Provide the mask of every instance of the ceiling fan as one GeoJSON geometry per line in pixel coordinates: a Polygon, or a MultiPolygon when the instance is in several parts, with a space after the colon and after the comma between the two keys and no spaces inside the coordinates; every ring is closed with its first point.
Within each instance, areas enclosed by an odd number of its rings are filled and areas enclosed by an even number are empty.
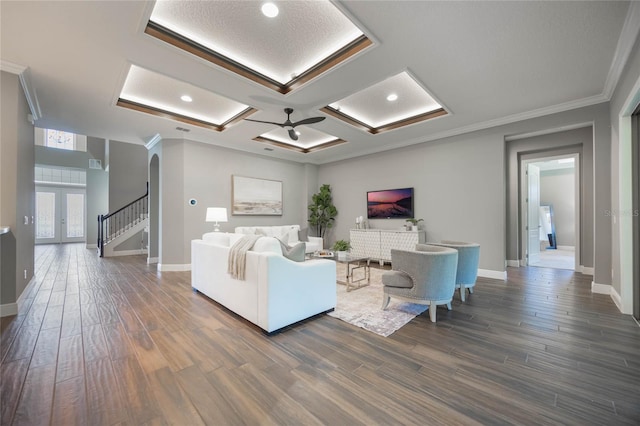
{"type": "Polygon", "coordinates": [[[266,121],[257,120],[245,118],[244,120],[262,123],[272,124],[287,129],[290,138],[295,141],[298,140],[298,136],[294,130],[296,126],[311,124],[322,121],[327,117],[312,117],[295,122],[291,122],[290,118],[290,114],[294,111],[292,108],[285,108],[284,111],[287,115],[287,118],[285,122],[281,123],[266,121]]]}

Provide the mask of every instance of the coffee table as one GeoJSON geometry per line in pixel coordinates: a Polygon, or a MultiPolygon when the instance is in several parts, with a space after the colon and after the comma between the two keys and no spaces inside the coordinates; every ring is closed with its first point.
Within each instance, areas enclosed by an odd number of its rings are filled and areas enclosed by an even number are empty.
{"type": "Polygon", "coordinates": [[[346,255],[342,256],[335,255],[330,257],[324,256],[314,256],[312,257],[323,258],[333,260],[338,263],[346,264],[346,275],[344,280],[337,279],[337,284],[346,285],[346,290],[347,292],[368,286],[370,283],[370,258],[367,257],[357,256],[347,253],[346,255]],[[361,269],[363,274],[361,278],[354,279],[354,272],[361,269]]]}

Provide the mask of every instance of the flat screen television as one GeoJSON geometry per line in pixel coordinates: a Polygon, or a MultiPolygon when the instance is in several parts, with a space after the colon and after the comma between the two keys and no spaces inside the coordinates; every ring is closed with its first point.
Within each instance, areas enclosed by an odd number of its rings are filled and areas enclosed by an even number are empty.
{"type": "Polygon", "coordinates": [[[367,215],[368,219],[402,219],[413,218],[413,188],[402,188],[398,189],[384,190],[367,192],[367,215]]]}

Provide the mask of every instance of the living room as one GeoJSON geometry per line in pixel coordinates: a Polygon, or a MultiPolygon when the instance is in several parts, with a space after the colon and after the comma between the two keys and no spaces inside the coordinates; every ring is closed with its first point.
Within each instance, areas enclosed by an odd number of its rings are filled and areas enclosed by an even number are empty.
{"type": "MultiPolygon", "coordinates": [[[[339,215],[325,242],[326,248],[339,239],[348,239],[356,217],[366,215],[366,191],[410,187],[415,191],[415,214],[430,241],[453,239],[478,242],[482,247],[478,274],[490,289],[507,280],[509,273],[524,274],[516,268],[526,257],[522,247],[519,169],[522,160],[559,154],[578,154],[581,173],[580,223],[579,244],[580,260],[575,276],[584,275],[592,297],[605,295],[619,313],[631,315],[638,298],[633,289],[633,254],[637,247],[632,240],[632,191],[632,115],[640,97],[640,55],[638,47],[638,6],[632,3],[610,17],[617,32],[610,50],[597,90],[559,102],[540,103],[537,108],[519,109],[502,108],[499,116],[486,115],[481,108],[465,112],[458,103],[450,117],[436,118],[428,132],[417,125],[364,137],[359,129],[331,123],[349,143],[305,154],[256,143],[252,138],[269,127],[246,127],[244,122],[219,133],[192,126],[189,134],[174,130],[183,123],[108,106],[118,112],[105,118],[110,124],[87,131],[88,126],[67,124],[48,107],[34,125],[47,128],[57,120],[62,129],[84,134],[99,141],[120,141],[148,147],[147,160],[140,168],[148,169],[152,189],[156,185],[161,219],[157,238],[151,241],[149,256],[164,279],[191,269],[191,241],[212,230],[204,215],[208,206],[230,207],[232,196],[231,176],[237,175],[282,181],[283,215],[270,217],[229,216],[229,221],[222,224],[223,231],[232,232],[236,226],[307,224],[309,200],[322,184],[330,184],[339,215]],[[144,122],[146,133],[138,128],[135,142],[123,129],[132,121],[144,122]],[[476,115],[477,119],[447,129],[446,120],[476,115]],[[332,151],[358,145],[354,152],[332,151]],[[190,199],[198,200],[195,206],[188,203],[190,199]],[[121,119],[122,126],[112,124],[121,119]]],[[[3,2],[2,9],[2,203],[2,225],[10,225],[15,234],[17,283],[2,283],[2,305],[16,305],[27,285],[37,279],[32,230],[21,225],[23,217],[33,215],[32,186],[28,172],[34,164],[33,125],[23,123],[23,117],[34,112],[21,91],[32,82],[46,97],[44,71],[38,64],[52,61],[21,54],[41,42],[27,38],[24,47],[18,44],[25,32],[5,23],[9,16],[21,18],[32,12],[36,21],[46,21],[43,13],[3,2]]],[[[243,97],[264,109],[250,118],[281,121],[282,107],[300,105],[292,120],[326,114],[325,122],[338,121],[317,108],[332,101],[314,81],[289,95],[271,98],[262,88],[249,84],[259,95],[243,97]],[[305,97],[309,94],[317,99],[311,108],[305,97]]],[[[196,85],[208,86],[207,80],[217,80],[216,91],[228,94],[247,84],[242,78],[208,64],[187,65],[196,85]]],[[[173,75],[193,59],[183,53],[175,55],[175,63],[161,65],[163,46],[156,41],[143,44],[152,53],[140,60],[173,75]]],[[[398,229],[405,220],[371,219],[368,226],[381,229],[398,229]]],[[[113,92],[126,73],[119,63],[117,79],[108,74],[108,103],[113,100],[113,92]]],[[[325,77],[336,88],[330,95],[349,93],[335,72],[325,77]]],[[[128,18],[138,29],[142,8],[126,3],[128,18]]],[[[71,12],[73,19],[85,12],[93,17],[103,9],[71,12]]],[[[110,172],[127,178],[115,159],[110,172]]],[[[536,86],[542,96],[554,97],[544,86],[536,86]]],[[[478,65],[477,73],[491,73],[493,69],[478,65]]],[[[325,323],[311,333],[328,333],[325,323]]],[[[104,7],[110,16],[126,12],[104,7]]],[[[118,185],[140,185],[137,178],[118,185]]],[[[405,336],[408,340],[418,328],[411,327],[405,336]]],[[[342,66],[347,69],[367,54],[342,66]]],[[[452,86],[461,77],[452,71],[452,86]]],[[[87,227],[95,225],[94,218],[87,219],[87,227]]],[[[524,97],[511,87],[514,98],[524,97]]],[[[134,36],[146,40],[140,30],[134,36]]],[[[346,8],[359,8],[345,1],[346,8]]],[[[418,326],[427,325],[418,317],[418,326]]],[[[504,68],[508,62],[496,61],[504,68]]],[[[1,253],[6,254],[4,239],[1,253]]],[[[229,320],[216,314],[219,321],[229,320]]]]}

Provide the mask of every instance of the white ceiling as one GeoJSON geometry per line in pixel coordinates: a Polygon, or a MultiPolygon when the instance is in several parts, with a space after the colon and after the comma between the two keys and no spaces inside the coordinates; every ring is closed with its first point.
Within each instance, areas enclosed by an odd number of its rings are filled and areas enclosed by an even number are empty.
{"type": "MultiPolygon", "coordinates": [[[[638,31],[638,22],[628,22],[623,33],[629,2],[489,2],[351,1],[339,2],[335,5],[373,40],[375,45],[285,96],[155,39],[143,33],[154,4],[137,1],[44,2],[0,1],[1,63],[29,67],[43,116],[35,125],[143,145],[157,132],[163,138],[181,138],[296,161],[318,164],[426,141],[436,138],[608,100],[638,31]],[[240,122],[219,133],[115,106],[131,64],[257,109],[251,119],[284,122],[283,107],[293,107],[292,122],[314,116],[328,116],[325,120],[310,127],[348,142],[334,147],[305,154],[276,147],[271,151],[252,139],[273,129],[262,123],[240,122]],[[325,114],[319,109],[398,74],[407,70],[450,113],[445,116],[374,135],[325,114]],[[175,127],[188,127],[191,131],[185,135],[175,127]]],[[[284,35],[266,50],[280,55],[297,40],[284,35]]],[[[267,31],[248,19],[235,24],[247,31],[267,31]]],[[[305,2],[295,2],[299,10],[304,10],[305,2]]]]}

